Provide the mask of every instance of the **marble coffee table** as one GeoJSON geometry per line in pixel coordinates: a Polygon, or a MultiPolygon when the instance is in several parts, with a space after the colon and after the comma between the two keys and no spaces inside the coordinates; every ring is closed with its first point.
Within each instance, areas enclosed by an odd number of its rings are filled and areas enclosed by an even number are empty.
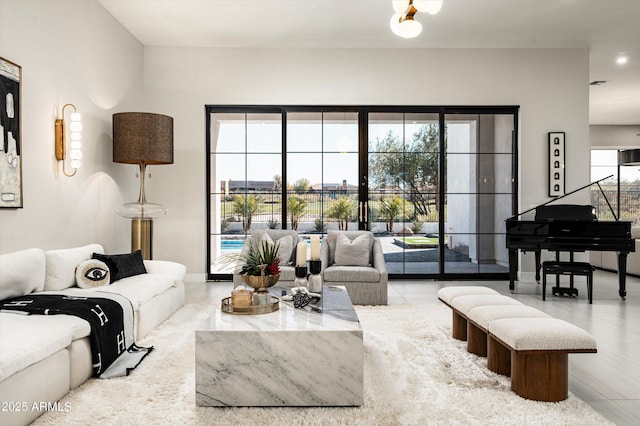
{"type": "Polygon", "coordinates": [[[322,303],[317,306],[300,309],[281,301],[279,311],[257,315],[236,315],[221,312],[220,308],[195,331],[196,404],[200,406],[358,406],[363,404],[363,333],[355,311],[344,287],[332,287],[324,286],[322,303]]]}

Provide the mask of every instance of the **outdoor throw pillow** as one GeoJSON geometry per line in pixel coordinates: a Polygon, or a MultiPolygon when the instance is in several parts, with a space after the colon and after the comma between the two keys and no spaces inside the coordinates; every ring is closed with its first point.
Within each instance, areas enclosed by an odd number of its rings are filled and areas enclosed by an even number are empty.
{"type": "Polygon", "coordinates": [[[103,286],[109,284],[110,276],[109,268],[105,262],[97,259],[89,259],[80,263],[76,269],[75,275],[77,286],[81,288],[91,288],[103,286]]]}
{"type": "Polygon", "coordinates": [[[370,257],[369,248],[369,236],[365,234],[358,236],[353,241],[343,234],[339,234],[336,241],[335,258],[335,265],[346,266],[368,266],[370,257]]]}
{"type": "Polygon", "coordinates": [[[107,264],[111,276],[110,281],[112,283],[126,277],[147,273],[142,257],[141,250],[136,251],[128,254],[107,255],[96,253],[93,254],[92,258],[100,260],[107,264]]]}

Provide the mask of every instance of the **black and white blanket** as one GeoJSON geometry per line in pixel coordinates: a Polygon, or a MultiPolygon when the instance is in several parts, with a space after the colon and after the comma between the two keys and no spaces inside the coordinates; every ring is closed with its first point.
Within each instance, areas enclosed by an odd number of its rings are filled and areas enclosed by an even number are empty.
{"type": "Polygon", "coordinates": [[[108,378],[126,375],[139,364],[146,355],[152,351],[154,347],[142,348],[135,344],[133,332],[134,322],[134,312],[131,302],[125,297],[115,293],[99,292],[86,292],[71,289],[60,292],[49,292],[38,294],[31,294],[4,300],[0,305],[0,309],[25,312],[29,314],[52,315],[66,314],[76,316],[85,320],[89,323],[91,328],[90,337],[94,377],[108,378]]]}

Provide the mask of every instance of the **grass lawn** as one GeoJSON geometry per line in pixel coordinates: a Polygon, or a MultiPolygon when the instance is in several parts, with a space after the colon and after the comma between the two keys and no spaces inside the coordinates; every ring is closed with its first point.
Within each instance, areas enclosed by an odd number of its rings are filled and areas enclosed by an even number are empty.
{"type": "Polygon", "coordinates": [[[401,237],[406,243],[410,244],[431,245],[437,245],[439,241],[439,238],[435,237],[419,237],[415,236],[417,237],[401,237]]]}

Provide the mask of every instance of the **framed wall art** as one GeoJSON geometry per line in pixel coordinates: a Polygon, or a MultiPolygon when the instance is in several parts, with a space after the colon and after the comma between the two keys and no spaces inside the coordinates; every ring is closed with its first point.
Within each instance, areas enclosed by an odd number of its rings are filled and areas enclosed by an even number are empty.
{"type": "Polygon", "coordinates": [[[565,194],[565,132],[548,132],[549,158],[549,197],[555,197],[560,196],[565,194]]]}
{"type": "Polygon", "coordinates": [[[21,67],[10,61],[0,57],[0,208],[23,208],[22,183],[22,165],[20,117],[21,81],[21,67]]]}

